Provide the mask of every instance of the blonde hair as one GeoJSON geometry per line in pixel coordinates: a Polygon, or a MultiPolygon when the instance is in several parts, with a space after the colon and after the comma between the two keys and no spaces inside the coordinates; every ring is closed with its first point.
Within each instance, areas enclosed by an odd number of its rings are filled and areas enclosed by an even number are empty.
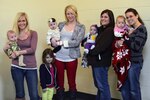
{"type": "Polygon", "coordinates": [[[30,30],[29,26],[29,22],[27,14],[24,12],[21,12],[17,13],[17,14],[14,21],[13,27],[13,31],[18,34],[20,33],[20,31],[18,25],[18,21],[20,18],[20,17],[24,16],[26,20],[27,24],[26,25],[26,30],[29,31],[30,30]]]}
{"type": "Polygon", "coordinates": [[[66,13],[68,9],[70,9],[74,11],[73,13],[75,16],[77,23],[78,21],[78,15],[77,8],[73,5],[69,5],[65,7],[65,18],[68,23],[68,21],[66,13]]]}

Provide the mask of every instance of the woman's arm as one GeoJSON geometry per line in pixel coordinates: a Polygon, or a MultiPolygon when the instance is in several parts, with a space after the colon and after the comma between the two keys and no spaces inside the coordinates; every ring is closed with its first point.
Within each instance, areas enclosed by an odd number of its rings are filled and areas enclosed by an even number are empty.
{"type": "Polygon", "coordinates": [[[33,31],[31,34],[32,36],[31,43],[31,47],[26,49],[26,51],[23,51],[22,49],[22,53],[25,54],[31,54],[35,53],[37,46],[38,37],[37,32],[33,31]]]}

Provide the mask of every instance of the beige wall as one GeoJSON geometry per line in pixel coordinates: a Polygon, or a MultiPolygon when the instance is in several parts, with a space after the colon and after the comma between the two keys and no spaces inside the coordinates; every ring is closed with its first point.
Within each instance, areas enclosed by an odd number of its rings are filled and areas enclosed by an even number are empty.
{"type": "MultiPolygon", "coordinates": [[[[148,0],[115,0],[82,0],[0,0],[0,34],[1,38],[0,45],[0,79],[0,100],[13,100],[15,93],[14,87],[11,76],[10,71],[10,61],[3,52],[2,48],[7,40],[6,35],[7,30],[12,28],[13,21],[15,16],[17,12],[23,11],[27,13],[29,15],[30,23],[31,28],[37,31],[38,33],[39,40],[38,41],[37,55],[38,67],[41,63],[41,54],[43,50],[47,47],[46,44],[45,35],[47,31],[48,27],[47,24],[47,20],[49,17],[53,17],[57,19],[58,23],[59,22],[64,20],[64,10],[65,6],[69,4],[73,4],[78,8],[79,14],[79,18],[80,22],[85,24],[86,26],[86,33],[89,29],[90,24],[99,24],[99,18],[100,12],[104,9],[109,9],[113,10],[115,16],[122,14],[124,14],[124,12],[128,7],[132,7],[136,8],[139,12],[144,21],[149,32],[150,32],[150,15],[149,17],[150,1],[148,0]]],[[[93,84],[92,74],[91,72],[91,68],[89,68],[85,69],[80,67],[80,61],[79,64],[77,74],[77,85],[78,91],[94,94],[96,94],[96,89],[93,84]]],[[[143,100],[150,100],[149,91],[150,87],[150,83],[149,72],[150,71],[148,59],[150,58],[150,54],[148,53],[149,47],[150,49],[149,43],[147,43],[145,48],[144,53],[145,60],[144,67],[141,73],[141,80],[142,96],[143,100]]],[[[109,80],[111,91],[112,97],[115,98],[121,98],[120,94],[119,92],[115,90],[116,84],[116,76],[112,68],[109,72],[109,80]]],[[[68,86],[68,85],[66,80],[66,91],[68,86]]],[[[149,42],[150,42],[149,37],[147,42],[149,42]]],[[[26,87],[26,91],[27,93],[27,89],[26,87]]]]}

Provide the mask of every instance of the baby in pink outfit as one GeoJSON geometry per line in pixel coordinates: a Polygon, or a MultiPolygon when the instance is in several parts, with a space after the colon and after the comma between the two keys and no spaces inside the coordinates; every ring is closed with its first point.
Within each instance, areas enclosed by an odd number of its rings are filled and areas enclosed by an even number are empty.
{"type": "Polygon", "coordinates": [[[112,48],[113,46],[113,55],[112,64],[115,72],[116,72],[118,80],[117,85],[117,89],[119,90],[124,83],[128,74],[128,71],[130,67],[130,51],[127,45],[124,43],[118,48],[115,46],[117,41],[121,39],[121,40],[125,40],[129,39],[128,36],[128,34],[129,30],[127,24],[126,26],[125,17],[123,16],[118,16],[116,20],[116,25],[114,29],[114,31],[115,39],[112,48]]]}

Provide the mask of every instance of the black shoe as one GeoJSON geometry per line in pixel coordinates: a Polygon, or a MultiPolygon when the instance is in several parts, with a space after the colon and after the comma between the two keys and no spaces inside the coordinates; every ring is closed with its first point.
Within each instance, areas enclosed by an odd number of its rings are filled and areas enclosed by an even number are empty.
{"type": "Polygon", "coordinates": [[[56,99],[57,98],[56,100],[64,100],[64,90],[57,90],[56,97],[57,95],[56,99]]]}
{"type": "Polygon", "coordinates": [[[76,100],[77,94],[77,92],[75,91],[70,91],[69,95],[70,93],[70,100],[76,100]]]}

